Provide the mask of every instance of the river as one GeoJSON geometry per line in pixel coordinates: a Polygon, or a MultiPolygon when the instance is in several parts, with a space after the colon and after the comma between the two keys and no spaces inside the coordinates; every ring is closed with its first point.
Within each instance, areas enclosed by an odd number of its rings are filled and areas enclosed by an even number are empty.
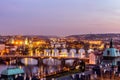
{"type": "MultiPolygon", "coordinates": [[[[8,68],[9,67],[13,67],[17,66],[23,69],[24,69],[25,73],[29,76],[36,75],[40,75],[49,74],[55,72],[56,72],[62,69],[63,65],[61,63],[61,61],[56,59],[48,58],[50,59],[44,59],[43,62],[45,65],[42,65],[36,66],[37,62],[38,64],[37,60],[30,58],[23,58],[22,60],[21,58],[21,63],[25,64],[23,65],[11,65],[13,64],[7,65],[8,64],[4,65],[6,64],[0,64],[0,73],[4,70],[8,68]],[[62,66],[61,68],[61,64],[62,66]]],[[[75,54],[74,49],[72,53],[71,51],[71,54],[68,54],[65,49],[63,52],[62,50],[62,54],[58,55],[58,54],[55,56],[67,56],[78,57],[79,55],[80,54],[75,54]]],[[[74,60],[66,60],[66,62],[65,63],[71,66],[72,66],[72,64],[74,60]]],[[[10,61],[13,62],[15,61],[10,61]]]]}

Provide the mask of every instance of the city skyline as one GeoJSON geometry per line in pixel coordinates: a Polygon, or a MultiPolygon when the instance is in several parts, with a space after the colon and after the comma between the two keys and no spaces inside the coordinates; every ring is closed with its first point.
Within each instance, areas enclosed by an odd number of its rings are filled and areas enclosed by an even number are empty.
{"type": "Polygon", "coordinates": [[[120,1],[118,0],[75,0],[77,1],[69,0],[62,0],[64,1],[58,0],[35,0],[37,1],[29,0],[5,0],[1,0],[0,3],[0,34],[7,35],[16,35],[14,34],[20,35],[18,34],[25,35],[52,35],[65,36],[75,34],[80,34],[99,33],[119,33],[120,27],[119,28],[120,22],[119,24],[120,18],[120,1]]]}

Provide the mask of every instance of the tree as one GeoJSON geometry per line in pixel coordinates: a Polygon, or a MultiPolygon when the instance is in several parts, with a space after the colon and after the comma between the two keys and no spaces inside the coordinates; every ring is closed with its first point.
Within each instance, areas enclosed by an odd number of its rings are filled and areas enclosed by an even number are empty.
{"type": "Polygon", "coordinates": [[[80,68],[79,66],[80,71],[84,72],[85,70],[85,62],[82,60],[83,61],[79,62],[80,68]]]}

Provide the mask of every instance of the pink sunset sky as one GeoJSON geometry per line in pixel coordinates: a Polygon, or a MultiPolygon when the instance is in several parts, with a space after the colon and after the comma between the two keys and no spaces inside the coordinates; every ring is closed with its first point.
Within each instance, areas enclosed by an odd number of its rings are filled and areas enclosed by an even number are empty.
{"type": "Polygon", "coordinates": [[[54,35],[63,36],[76,34],[80,34],[99,33],[119,33],[120,31],[120,0],[0,0],[0,34],[7,35],[14,35],[16,34],[29,35],[33,34],[38,35],[54,35]]]}

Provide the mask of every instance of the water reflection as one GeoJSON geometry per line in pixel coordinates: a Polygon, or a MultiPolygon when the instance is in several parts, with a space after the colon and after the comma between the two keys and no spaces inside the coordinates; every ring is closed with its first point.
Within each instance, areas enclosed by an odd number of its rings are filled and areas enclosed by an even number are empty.
{"type": "Polygon", "coordinates": [[[44,59],[43,62],[44,64],[52,66],[52,65],[56,65],[56,66],[61,64],[61,61],[56,59],[50,58],[46,59],[44,59]]]}
{"type": "Polygon", "coordinates": [[[37,65],[38,63],[39,62],[35,59],[29,58],[23,58],[22,60],[21,58],[21,63],[25,64],[26,65],[37,65]]]}
{"type": "MultiPolygon", "coordinates": [[[[45,59],[43,60],[43,64],[38,66],[37,67],[38,61],[39,60],[30,58],[25,58],[21,59],[21,63],[25,64],[23,65],[20,64],[19,67],[23,68],[26,73],[26,76],[30,76],[37,75],[41,76],[55,72],[62,70],[62,68],[64,65],[61,64],[61,61],[57,59],[54,59],[50,57],[51,58],[45,59]],[[60,66],[62,65],[62,67],[60,66]]],[[[72,49],[69,54],[67,51],[66,49],[65,51],[65,49],[60,52],[62,53],[58,53],[59,52],[56,48],[54,52],[53,50],[52,53],[56,53],[55,55],[51,54],[50,55],[50,50],[46,50],[44,54],[47,54],[47,56],[51,55],[54,56],[58,56],[63,55],[68,56],[72,57],[70,56],[74,57],[78,57],[79,55],[78,53],[77,55],[75,49],[72,49]]],[[[4,70],[5,69],[10,66],[13,66],[11,65],[0,65],[0,71],[4,70]]],[[[64,62],[68,65],[72,66],[72,63],[75,61],[73,60],[67,60],[64,62]]],[[[82,53],[85,52],[81,50],[80,52],[82,53]]]]}

